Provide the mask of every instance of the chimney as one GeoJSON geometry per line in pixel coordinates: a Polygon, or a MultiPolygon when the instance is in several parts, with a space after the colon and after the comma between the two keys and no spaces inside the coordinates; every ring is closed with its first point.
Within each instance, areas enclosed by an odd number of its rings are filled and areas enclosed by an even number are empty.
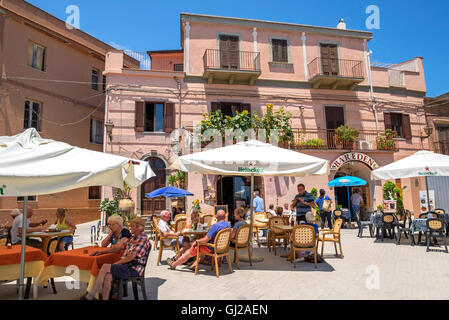
{"type": "Polygon", "coordinates": [[[346,24],[343,19],[344,18],[341,18],[337,26],[337,29],[341,29],[345,30],[346,28],[346,24]]]}

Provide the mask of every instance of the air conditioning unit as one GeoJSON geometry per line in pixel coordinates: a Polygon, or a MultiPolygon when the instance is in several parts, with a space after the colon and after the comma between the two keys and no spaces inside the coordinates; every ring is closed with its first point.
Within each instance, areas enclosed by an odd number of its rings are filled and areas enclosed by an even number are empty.
{"type": "Polygon", "coordinates": [[[362,150],[373,150],[373,143],[372,141],[364,140],[360,140],[359,143],[359,149],[362,150]]]}

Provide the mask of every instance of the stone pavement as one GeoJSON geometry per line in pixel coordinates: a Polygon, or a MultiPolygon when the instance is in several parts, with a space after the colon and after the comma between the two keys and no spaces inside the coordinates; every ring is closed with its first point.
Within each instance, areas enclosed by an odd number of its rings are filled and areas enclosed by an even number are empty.
{"type": "MultiPolygon", "coordinates": [[[[220,268],[220,278],[216,279],[215,272],[210,270],[210,266],[201,265],[198,276],[184,266],[174,271],[169,269],[164,259],[174,255],[166,249],[163,254],[163,263],[156,267],[157,251],[151,252],[146,271],[147,296],[151,299],[217,299],[221,300],[250,299],[428,299],[449,299],[449,254],[442,252],[426,252],[425,246],[409,246],[409,240],[403,238],[399,247],[392,240],[387,239],[382,243],[366,236],[361,239],[357,237],[357,229],[342,229],[342,240],[344,259],[335,256],[333,244],[326,242],[324,254],[325,261],[315,269],[312,263],[297,262],[296,270],[286,259],[278,257],[285,252],[281,248],[276,256],[265,247],[255,249],[255,253],[265,258],[263,262],[255,263],[251,268],[247,262],[241,262],[241,271],[233,264],[233,274],[229,273],[228,266],[224,263],[220,268]]],[[[39,288],[39,299],[75,299],[83,294],[86,286],[82,283],[79,290],[65,290],[65,278],[57,278],[58,295],[52,295],[51,289],[39,288]]],[[[90,224],[84,224],[79,230],[81,235],[75,239],[75,247],[90,244],[90,224]],[[87,236],[80,232],[87,229],[87,236]]],[[[13,282],[12,285],[0,285],[0,299],[15,299],[13,282]]]]}

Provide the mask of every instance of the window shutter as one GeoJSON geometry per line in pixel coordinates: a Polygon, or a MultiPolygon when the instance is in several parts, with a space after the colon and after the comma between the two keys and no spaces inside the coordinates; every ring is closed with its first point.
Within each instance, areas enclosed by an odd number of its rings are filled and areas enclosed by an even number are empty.
{"type": "Polygon", "coordinates": [[[144,111],[145,106],[145,102],[141,101],[136,101],[135,104],[135,131],[138,132],[144,132],[144,128],[145,110],[144,111]]]}
{"type": "Polygon", "coordinates": [[[408,114],[403,114],[402,117],[402,129],[403,137],[408,140],[412,138],[411,130],[410,115],[408,114]]]}
{"type": "Polygon", "coordinates": [[[288,62],[287,46],[287,42],[286,40],[278,39],[272,39],[272,56],[273,62],[288,62]]]}
{"type": "Polygon", "coordinates": [[[391,118],[391,114],[389,113],[384,112],[384,121],[385,129],[392,129],[391,118]]]}
{"type": "Polygon", "coordinates": [[[212,102],[211,105],[211,113],[215,112],[216,110],[221,109],[220,103],[218,102],[212,102]]]}
{"type": "Polygon", "coordinates": [[[165,104],[164,113],[164,132],[169,133],[171,133],[175,128],[175,108],[174,103],[167,103],[165,104]]]}

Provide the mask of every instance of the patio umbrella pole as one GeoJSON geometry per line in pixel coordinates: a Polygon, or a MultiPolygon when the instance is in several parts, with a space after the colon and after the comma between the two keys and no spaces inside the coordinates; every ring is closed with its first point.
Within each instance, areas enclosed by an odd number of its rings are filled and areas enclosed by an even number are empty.
{"type": "Polygon", "coordinates": [[[351,224],[351,208],[350,195],[349,186],[347,186],[348,200],[349,217],[349,221],[351,224]]]}
{"type": "Polygon", "coordinates": [[[28,200],[28,196],[24,196],[23,211],[22,225],[21,254],[20,267],[19,288],[19,293],[18,300],[23,300],[24,275],[25,263],[26,241],[26,235],[27,229],[26,231],[27,223],[27,214],[28,200]]]}
{"type": "MultiPolygon", "coordinates": [[[[428,182],[428,176],[425,176],[426,189],[427,197],[427,206],[428,212],[432,211],[430,209],[430,199],[429,195],[428,182]]],[[[435,207],[435,204],[434,205],[435,207]]]]}

